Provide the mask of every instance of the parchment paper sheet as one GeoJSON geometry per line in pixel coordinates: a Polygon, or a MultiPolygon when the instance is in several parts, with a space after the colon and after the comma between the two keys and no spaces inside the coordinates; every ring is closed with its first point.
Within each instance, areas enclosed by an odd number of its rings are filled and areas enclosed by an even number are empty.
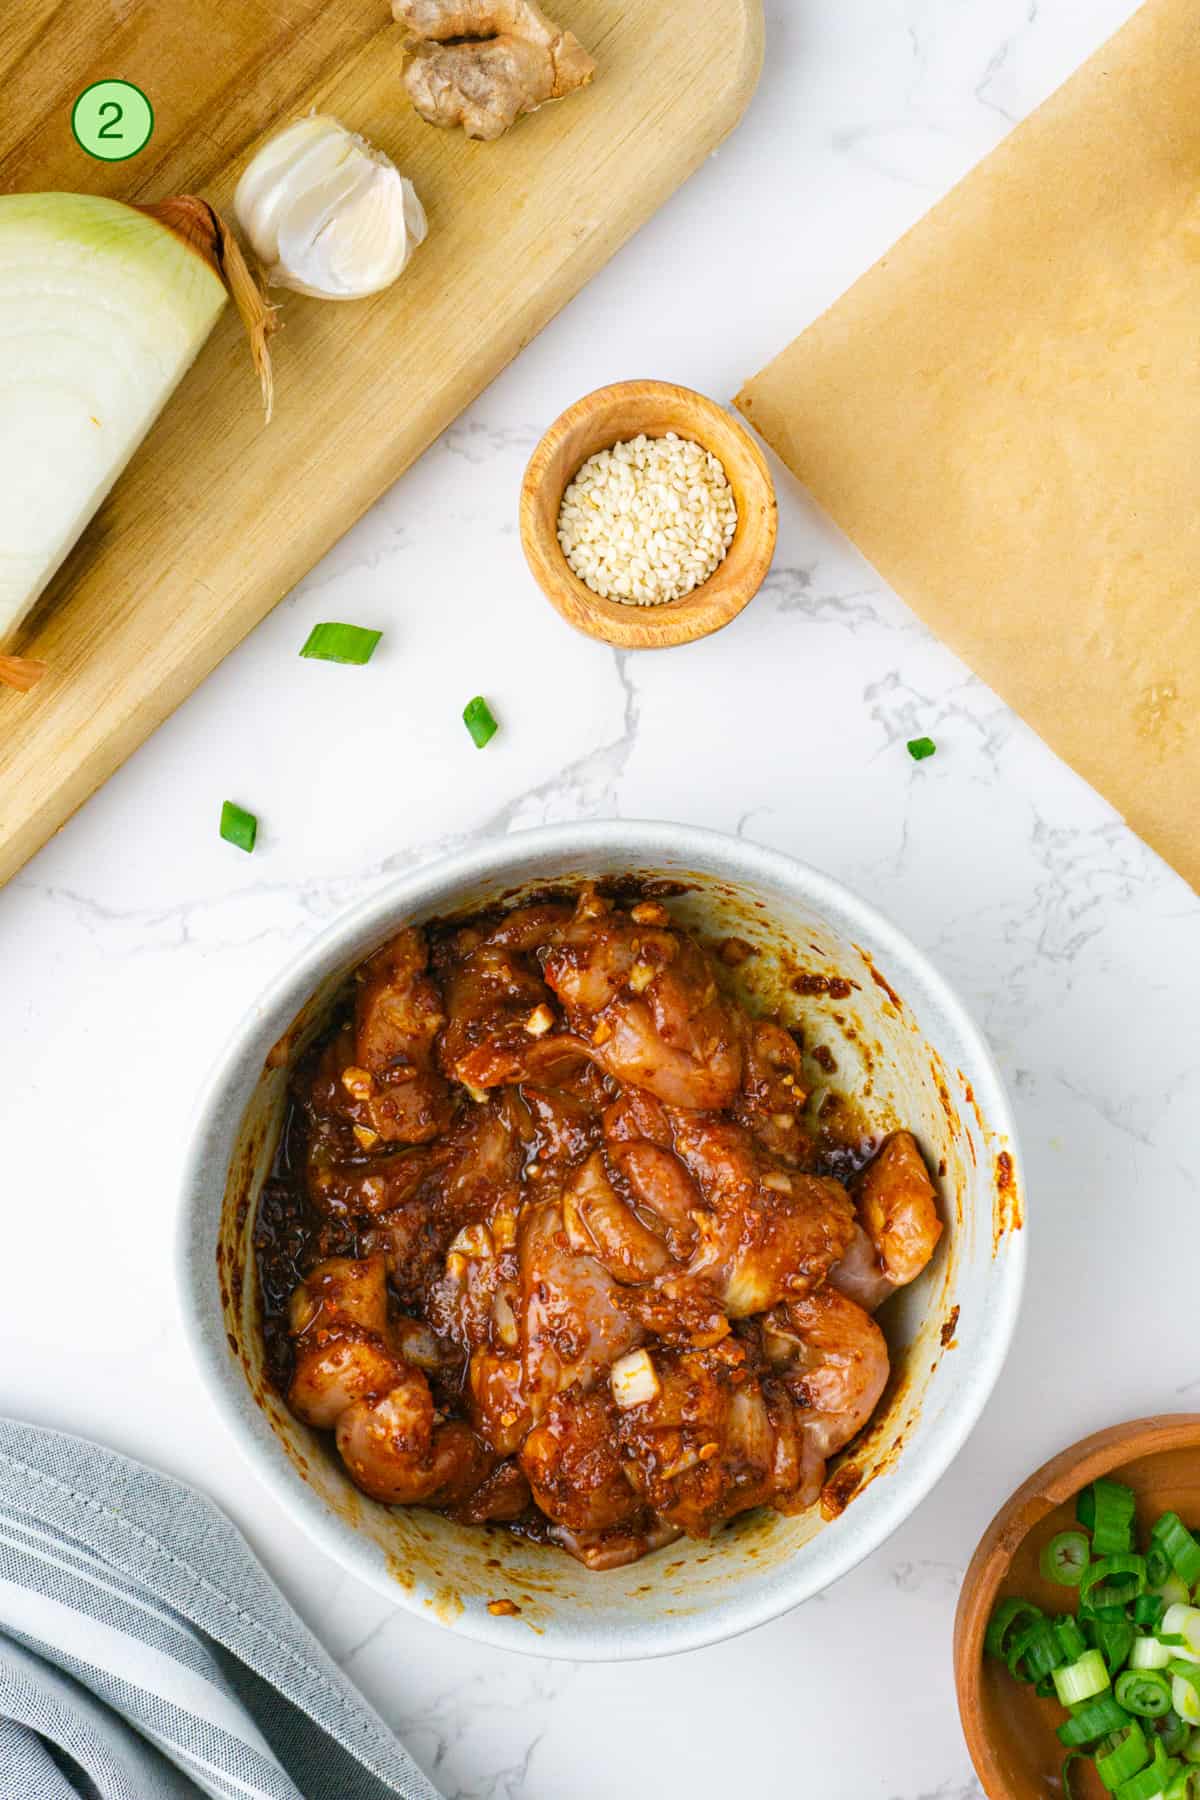
{"type": "Polygon", "coordinates": [[[737,397],[740,408],[840,526],[917,612],[1199,890],[1200,872],[1200,0],[1149,0],[1124,30],[737,397]]]}

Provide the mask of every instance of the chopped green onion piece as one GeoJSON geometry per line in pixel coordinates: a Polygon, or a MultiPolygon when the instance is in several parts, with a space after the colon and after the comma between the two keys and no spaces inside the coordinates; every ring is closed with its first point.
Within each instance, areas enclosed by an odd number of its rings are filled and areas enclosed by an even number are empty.
{"type": "Polygon", "coordinates": [[[1162,1515],[1153,1528],[1151,1539],[1165,1551],[1176,1574],[1190,1588],[1200,1581],[1200,1544],[1175,1513],[1169,1512],[1162,1515]]]}
{"type": "Polygon", "coordinates": [[[1200,1608],[1181,1603],[1175,1603],[1168,1607],[1163,1617],[1157,1635],[1161,1643],[1181,1643],[1185,1649],[1181,1660],[1200,1661],[1200,1608]]]}
{"type": "Polygon", "coordinates": [[[1165,1777],[1156,1765],[1142,1771],[1131,1779],[1125,1782],[1116,1790],[1117,1800],[1164,1800],[1165,1777]]]}
{"type": "Polygon", "coordinates": [[[246,853],[254,852],[258,824],[256,816],[230,801],[225,801],[222,806],[220,821],[220,836],[246,853]]]}
{"type": "Polygon", "coordinates": [[[1139,1670],[1127,1669],[1116,1678],[1115,1696],[1119,1704],[1136,1717],[1155,1718],[1165,1716],[1172,1708],[1172,1691],[1167,1679],[1155,1670],[1139,1670]]]}
{"type": "Polygon", "coordinates": [[[1095,1514],[1093,1528],[1093,1554],[1099,1557],[1107,1557],[1130,1552],[1133,1546],[1133,1529],[1136,1506],[1134,1492],[1125,1485],[1102,1478],[1093,1483],[1095,1514]]]}
{"type": "Polygon", "coordinates": [[[1173,1755],[1179,1752],[1187,1742],[1190,1729],[1173,1709],[1162,1718],[1154,1722],[1154,1729],[1157,1740],[1162,1746],[1165,1753],[1173,1755]]]}
{"type": "Polygon", "coordinates": [[[383,632],[345,623],[328,622],[315,625],[300,651],[302,657],[353,665],[363,665],[369,662],[383,632]]]}
{"type": "Polygon", "coordinates": [[[477,695],[466,706],[463,713],[463,720],[477,748],[483,748],[495,734],[498,729],[498,725],[485,699],[477,695]]]}
{"type": "Polygon", "coordinates": [[[1065,1706],[1077,1705],[1103,1692],[1110,1684],[1109,1672],[1099,1651],[1091,1649],[1075,1662],[1054,1670],[1055,1687],[1060,1702],[1065,1706]]]}
{"type": "Polygon", "coordinates": [[[1090,1647],[1074,1616],[1062,1614],[1055,1622],[1055,1635],[1060,1653],[1060,1660],[1064,1662],[1075,1662],[1090,1647]]]}
{"type": "Polygon", "coordinates": [[[1096,1768],[1105,1787],[1111,1792],[1116,1791],[1122,1784],[1151,1763],[1151,1751],[1141,1725],[1135,1719],[1125,1731],[1105,1741],[1105,1745],[1099,1747],[1096,1754],[1096,1768]]]}
{"type": "Polygon", "coordinates": [[[1156,1585],[1155,1590],[1156,1594],[1163,1599],[1165,1608],[1169,1609],[1173,1605],[1188,1605],[1191,1600],[1191,1594],[1187,1585],[1175,1573],[1169,1573],[1163,1582],[1156,1585]]]}
{"type": "Polygon", "coordinates": [[[1127,1606],[1144,1591],[1146,1580],[1146,1561],[1141,1555],[1115,1554],[1092,1561],[1084,1573],[1080,1583],[1080,1598],[1095,1609],[1109,1605],[1127,1606]]]}
{"type": "Polygon", "coordinates": [[[1171,1650],[1154,1636],[1139,1636],[1134,1643],[1128,1659],[1130,1668],[1137,1670],[1156,1670],[1165,1668],[1171,1659],[1171,1650]]]}
{"type": "Polygon", "coordinates": [[[1200,1669],[1196,1665],[1173,1659],[1166,1669],[1172,1680],[1172,1706],[1183,1721],[1192,1726],[1200,1725],[1200,1669]]]}
{"type": "Polygon", "coordinates": [[[1088,1634],[1093,1645],[1102,1655],[1111,1675],[1123,1668],[1128,1660],[1136,1637],[1135,1628],[1124,1620],[1119,1622],[1096,1621],[1088,1624],[1088,1634]]]}
{"type": "Polygon", "coordinates": [[[1067,1530],[1054,1536],[1042,1549],[1039,1560],[1040,1572],[1045,1579],[1063,1586],[1078,1587],[1090,1559],[1089,1540],[1084,1532],[1067,1530]]]}
{"type": "Polygon", "coordinates": [[[1172,1777],[1164,1792],[1164,1800],[1200,1800],[1200,1769],[1193,1767],[1177,1771],[1172,1777]]]}
{"type": "Polygon", "coordinates": [[[1070,1718],[1057,1728],[1058,1738],[1065,1747],[1072,1748],[1092,1744],[1112,1732],[1122,1730],[1130,1724],[1130,1716],[1117,1703],[1109,1692],[1100,1698],[1079,1706],[1070,1718]]]}
{"type": "MultiPolygon", "coordinates": [[[[1176,1753],[1182,1754],[1184,1761],[1190,1764],[1200,1764],[1200,1730],[1193,1730],[1182,1742],[1166,1746],[1170,1751],[1173,1747],[1176,1753]]],[[[1186,1726],[1181,1719],[1179,1723],[1186,1730],[1186,1726]]]]}
{"type": "Polygon", "coordinates": [[[1061,1666],[1065,1660],[1059,1649],[1057,1634],[1051,1622],[1043,1617],[1036,1620],[1011,1641],[1007,1658],[1008,1672],[1016,1679],[1034,1683],[1061,1666]]]}
{"type": "Polygon", "coordinates": [[[936,753],[936,743],[927,736],[908,741],[907,748],[910,755],[914,761],[920,761],[932,756],[936,753]]]}
{"type": "Polygon", "coordinates": [[[1035,1620],[1044,1617],[1040,1609],[1028,1602],[1011,1596],[999,1604],[994,1611],[985,1634],[984,1647],[987,1654],[1006,1660],[1009,1649],[1015,1638],[1035,1620]]]}
{"type": "MultiPolygon", "coordinates": [[[[1158,1625],[1165,1610],[1165,1603],[1159,1594],[1147,1593],[1137,1597],[1133,1605],[1132,1615],[1135,1625],[1152,1628],[1158,1625]]],[[[1147,1557],[1147,1577],[1149,1581],[1149,1557],[1147,1557]]]]}
{"type": "Polygon", "coordinates": [[[1077,1495],[1076,1506],[1076,1521],[1090,1533],[1094,1528],[1096,1501],[1094,1484],[1090,1484],[1077,1495]]]}
{"type": "Polygon", "coordinates": [[[1160,1588],[1171,1573],[1170,1561],[1162,1546],[1152,1540],[1147,1549],[1147,1585],[1152,1589],[1160,1588]]]}

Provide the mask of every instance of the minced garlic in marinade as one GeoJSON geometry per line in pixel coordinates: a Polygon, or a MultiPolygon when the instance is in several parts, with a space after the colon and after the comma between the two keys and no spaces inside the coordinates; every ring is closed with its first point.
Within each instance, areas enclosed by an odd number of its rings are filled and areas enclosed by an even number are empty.
{"type": "Polygon", "coordinates": [[[720,459],[694,441],[669,433],[659,439],[642,435],[589,456],[564,493],[558,521],[558,539],[571,570],[598,596],[638,605],[656,605],[680,599],[709,578],[724,559],[737,527],[736,503],[720,459]]]}

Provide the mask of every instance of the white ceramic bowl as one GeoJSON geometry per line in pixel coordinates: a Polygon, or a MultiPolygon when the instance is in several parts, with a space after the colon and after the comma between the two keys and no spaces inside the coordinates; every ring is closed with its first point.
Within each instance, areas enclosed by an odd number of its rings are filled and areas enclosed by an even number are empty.
{"type": "MultiPolygon", "coordinates": [[[[693,1649],[763,1624],[826,1588],[885,1540],[934,1486],[974,1426],[1003,1364],[1018,1311],[1025,1262],[1016,1146],[1008,1104],[988,1048],[954,996],[919,951],[870,907],[826,876],[774,852],[708,832],[666,824],[610,822],[552,827],[483,845],[402,878],[343,917],[281,975],[236,1030],[201,1103],[186,1163],[179,1252],[183,1313],[206,1384],[244,1454],[284,1508],[331,1557],[397,1603],[482,1641],[533,1654],[592,1660],[635,1658],[693,1649]],[[288,1064],[315,1033],[348,972],[403,923],[471,909],[562,880],[629,873],[686,883],[676,915],[763,946],[743,968],[750,995],[804,1020],[807,1049],[827,1044],[838,1066],[833,1082],[864,1094],[871,1121],[884,1130],[903,1123],[916,1131],[940,1185],[946,1233],[930,1268],[880,1315],[893,1349],[893,1380],[874,1421],[848,1458],[862,1478],[840,1516],[750,1514],[707,1543],[678,1543],[624,1570],[592,1574],[561,1552],[525,1543],[497,1527],[460,1527],[424,1509],[386,1509],[358,1493],[321,1437],[293,1419],[264,1378],[252,1246],[257,1191],[270,1166],[284,1112],[288,1064]],[[791,992],[795,969],[852,985],[835,991],[791,992]],[[503,1599],[520,1609],[507,1617],[487,1610],[503,1599]]],[[[813,1061],[813,1082],[829,1079],[813,1061]]]]}

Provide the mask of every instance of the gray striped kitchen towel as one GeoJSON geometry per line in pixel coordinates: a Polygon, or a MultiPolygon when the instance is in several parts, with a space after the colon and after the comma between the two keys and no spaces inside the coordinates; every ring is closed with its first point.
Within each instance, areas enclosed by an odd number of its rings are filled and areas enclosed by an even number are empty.
{"type": "Polygon", "coordinates": [[[392,1734],[299,1620],[231,1522],[203,1495],[126,1457],[70,1436],[0,1418],[0,1800],[193,1800],[199,1794],[242,1800],[439,1800],[439,1796],[392,1734]]]}

